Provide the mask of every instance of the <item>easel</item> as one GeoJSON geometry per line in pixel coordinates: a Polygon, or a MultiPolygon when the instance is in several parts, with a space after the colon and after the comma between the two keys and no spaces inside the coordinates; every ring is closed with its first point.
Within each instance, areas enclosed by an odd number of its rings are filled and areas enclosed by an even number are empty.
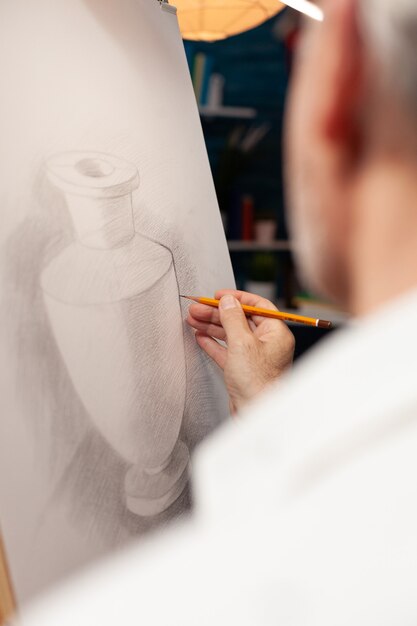
{"type": "Polygon", "coordinates": [[[16,604],[9,571],[6,555],[2,538],[0,533],[0,626],[5,626],[8,620],[12,618],[16,611],[16,604]]]}

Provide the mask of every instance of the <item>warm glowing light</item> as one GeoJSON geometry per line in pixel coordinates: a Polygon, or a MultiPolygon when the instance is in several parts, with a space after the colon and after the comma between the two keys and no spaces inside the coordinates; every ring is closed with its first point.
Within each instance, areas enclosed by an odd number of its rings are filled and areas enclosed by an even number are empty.
{"type": "Polygon", "coordinates": [[[303,13],[311,18],[319,21],[323,21],[324,17],[323,11],[316,5],[308,0],[282,0],[286,5],[290,7],[303,13]]]}
{"type": "Polygon", "coordinates": [[[177,8],[180,27],[183,38],[193,40],[215,41],[244,32],[261,24],[281,11],[286,5],[276,0],[170,0],[177,8]]]}
{"type": "Polygon", "coordinates": [[[258,26],[281,11],[286,5],[303,13],[311,18],[319,21],[323,21],[323,11],[316,5],[308,0],[256,0],[171,0],[178,10],[178,16],[181,32],[184,39],[206,41],[214,41],[224,39],[230,36],[238,34],[258,26]]]}

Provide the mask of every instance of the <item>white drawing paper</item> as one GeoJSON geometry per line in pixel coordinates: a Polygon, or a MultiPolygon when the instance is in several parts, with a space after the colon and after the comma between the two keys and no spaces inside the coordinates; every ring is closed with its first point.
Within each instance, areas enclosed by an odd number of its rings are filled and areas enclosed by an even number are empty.
{"type": "Polygon", "coordinates": [[[184,321],[188,304],[180,300],[180,294],[211,295],[218,288],[235,286],[188,70],[174,10],[153,0],[6,0],[0,4],[0,193],[2,225],[0,236],[1,341],[0,372],[2,413],[0,423],[0,520],[18,600],[23,602],[72,571],[186,512],[190,503],[189,481],[192,449],[228,415],[227,397],[219,372],[200,351],[184,321]]]}

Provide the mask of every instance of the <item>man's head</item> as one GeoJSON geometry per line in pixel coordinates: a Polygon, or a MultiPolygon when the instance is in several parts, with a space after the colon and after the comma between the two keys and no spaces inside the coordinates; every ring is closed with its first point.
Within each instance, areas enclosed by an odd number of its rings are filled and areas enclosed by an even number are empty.
{"type": "MultiPolygon", "coordinates": [[[[351,303],[353,257],[357,251],[357,243],[367,219],[364,211],[359,212],[357,198],[364,181],[383,163],[401,164],[417,162],[417,1],[412,0],[324,0],[321,4],[325,15],[324,23],[309,21],[299,50],[289,107],[288,124],[288,177],[290,218],[301,274],[312,289],[330,297],[349,308],[351,303]]],[[[366,228],[372,227],[370,217],[366,228]]]]}

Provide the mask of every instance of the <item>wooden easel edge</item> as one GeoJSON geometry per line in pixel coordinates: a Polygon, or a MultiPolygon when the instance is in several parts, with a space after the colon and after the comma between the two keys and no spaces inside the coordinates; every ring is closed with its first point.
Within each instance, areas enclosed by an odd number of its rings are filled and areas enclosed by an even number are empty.
{"type": "Polygon", "coordinates": [[[9,568],[4,541],[0,530],[0,626],[4,626],[8,620],[12,618],[16,613],[17,605],[9,568]]]}

